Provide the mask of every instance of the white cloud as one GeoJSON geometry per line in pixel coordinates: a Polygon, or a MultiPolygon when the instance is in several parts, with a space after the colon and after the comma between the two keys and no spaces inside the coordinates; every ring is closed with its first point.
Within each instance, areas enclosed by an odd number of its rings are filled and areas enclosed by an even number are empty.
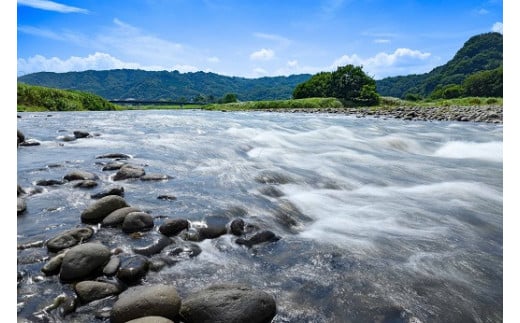
{"type": "Polygon", "coordinates": [[[409,71],[404,74],[423,73],[429,71],[432,62],[427,60],[431,57],[431,54],[422,52],[418,50],[414,50],[406,48],[399,48],[390,54],[381,52],[372,57],[367,58],[363,58],[355,54],[351,55],[344,55],[334,61],[331,67],[331,69],[350,64],[358,66],[362,66],[365,72],[376,79],[390,75],[398,75],[400,70],[409,71]]]}
{"type": "Polygon", "coordinates": [[[173,65],[172,70],[176,70],[182,73],[193,72],[200,71],[200,69],[196,67],[191,65],[186,65],[178,64],[174,66],[173,65]]]}
{"type": "Polygon", "coordinates": [[[263,48],[250,54],[250,59],[253,60],[269,60],[275,57],[275,52],[271,49],[267,49],[263,48]]]}
{"type": "Polygon", "coordinates": [[[392,42],[388,39],[376,39],[375,38],[374,43],[382,44],[388,43],[392,42]]]}
{"type": "Polygon", "coordinates": [[[73,71],[98,70],[119,69],[125,68],[130,69],[155,70],[164,70],[164,68],[160,66],[144,66],[137,63],[129,62],[125,62],[105,53],[95,52],[97,53],[82,57],[72,56],[67,59],[61,59],[57,57],[48,58],[41,55],[36,55],[27,59],[18,58],[17,63],[19,76],[26,74],[44,71],[49,72],[54,72],[59,73],[73,71]]]}
{"type": "Polygon", "coordinates": [[[23,33],[28,34],[35,36],[47,38],[57,40],[65,40],[65,38],[61,35],[52,31],[35,27],[31,26],[18,26],[17,29],[18,31],[23,33]]]}
{"type": "Polygon", "coordinates": [[[18,0],[17,2],[19,5],[26,6],[38,9],[63,13],[81,13],[86,14],[90,12],[85,9],[66,5],[59,3],[51,1],[45,0],[18,0]]]}
{"type": "Polygon", "coordinates": [[[287,65],[290,67],[297,67],[298,65],[298,61],[296,60],[291,60],[287,62],[287,65]]]}
{"type": "Polygon", "coordinates": [[[220,61],[220,59],[218,57],[215,56],[207,58],[207,61],[211,63],[219,63],[220,61]]]}
{"type": "Polygon", "coordinates": [[[252,34],[256,37],[262,39],[273,41],[279,43],[277,44],[283,47],[286,47],[290,45],[292,41],[282,36],[274,34],[270,34],[257,32],[257,33],[252,34]]]}
{"type": "Polygon", "coordinates": [[[260,68],[255,68],[253,71],[256,76],[264,76],[268,74],[268,71],[264,70],[266,69],[260,68]]]}
{"type": "Polygon", "coordinates": [[[497,23],[493,24],[492,29],[493,32],[498,32],[502,34],[503,34],[503,23],[501,22],[495,22],[497,23]]]}

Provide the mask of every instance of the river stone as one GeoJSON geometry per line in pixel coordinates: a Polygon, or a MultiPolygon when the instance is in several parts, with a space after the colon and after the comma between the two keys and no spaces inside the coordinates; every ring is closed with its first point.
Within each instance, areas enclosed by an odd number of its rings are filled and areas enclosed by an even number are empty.
{"type": "Polygon", "coordinates": [[[167,236],[174,236],[178,234],[183,230],[189,228],[189,222],[185,219],[166,219],[163,224],[159,226],[159,231],[163,234],[167,236]]]}
{"type": "Polygon", "coordinates": [[[18,183],[17,185],[17,196],[23,195],[27,193],[26,192],[18,183]]]}
{"type": "Polygon", "coordinates": [[[75,137],[76,138],[80,139],[81,138],[86,138],[90,136],[90,134],[88,132],[84,131],[73,131],[73,133],[75,137]]]}
{"type": "Polygon", "coordinates": [[[284,193],[276,187],[269,185],[270,186],[266,186],[259,189],[259,192],[266,196],[273,197],[277,198],[278,197],[284,196],[284,193]]]}
{"type": "Polygon", "coordinates": [[[252,289],[244,285],[228,284],[217,284],[192,294],[185,298],[182,303],[180,314],[183,319],[186,323],[213,323],[217,322],[236,323],[242,322],[253,323],[263,323],[270,322],[276,314],[276,304],[274,298],[270,295],[262,291],[252,289]]]}
{"type": "Polygon", "coordinates": [[[156,285],[131,287],[119,295],[119,299],[114,304],[111,312],[110,323],[123,323],[132,320],[149,316],[160,316],[174,321],[178,315],[181,304],[181,300],[174,286],[159,284],[156,285]]]}
{"type": "Polygon", "coordinates": [[[89,223],[99,223],[107,216],[112,212],[118,209],[129,206],[125,200],[121,197],[116,195],[109,195],[98,200],[91,204],[82,212],[81,217],[82,222],[89,223]]]}
{"type": "Polygon", "coordinates": [[[127,323],[173,323],[175,322],[171,320],[163,317],[157,316],[145,316],[147,317],[143,317],[131,320],[126,322],[127,323]]]}
{"type": "Polygon", "coordinates": [[[230,226],[230,230],[233,235],[239,236],[243,234],[244,232],[245,222],[241,219],[235,219],[231,222],[230,226]]]}
{"type": "Polygon", "coordinates": [[[259,232],[254,235],[250,238],[249,239],[239,238],[235,241],[238,244],[242,245],[246,245],[247,247],[251,247],[254,245],[266,242],[274,242],[279,240],[281,238],[272,232],[273,231],[266,230],[259,232]]]}
{"type": "Polygon", "coordinates": [[[86,171],[76,170],[66,174],[63,178],[63,179],[68,181],[83,180],[94,180],[98,179],[98,176],[92,173],[86,171]]]}
{"type": "Polygon", "coordinates": [[[143,212],[130,212],[125,216],[123,220],[122,227],[123,232],[127,233],[131,233],[141,231],[145,231],[151,229],[154,225],[153,218],[150,214],[143,212]]]}
{"type": "Polygon", "coordinates": [[[40,142],[36,141],[38,140],[32,139],[28,139],[24,141],[19,144],[19,146],[36,146],[40,145],[40,142]]]}
{"type": "Polygon", "coordinates": [[[114,187],[109,189],[105,191],[94,194],[91,194],[91,198],[95,199],[99,199],[109,195],[115,195],[123,197],[124,195],[124,188],[121,186],[117,187],[114,187]]]}
{"type": "Polygon", "coordinates": [[[116,277],[122,281],[128,284],[133,284],[138,282],[145,277],[148,272],[149,268],[149,264],[148,260],[144,257],[139,255],[134,255],[132,256],[126,257],[122,260],[119,268],[117,272],[116,277]]]}
{"type": "Polygon", "coordinates": [[[25,135],[19,130],[17,130],[17,145],[18,145],[23,142],[25,141],[25,135]]]}
{"type": "Polygon", "coordinates": [[[121,262],[119,257],[117,255],[113,255],[103,269],[103,274],[107,275],[108,276],[112,276],[116,274],[119,268],[121,262]]]}
{"type": "Polygon", "coordinates": [[[118,285],[111,283],[96,281],[82,281],[74,285],[74,289],[79,298],[83,303],[87,303],[95,300],[104,298],[108,296],[120,294],[122,290],[118,285]]]}
{"type": "Polygon", "coordinates": [[[155,173],[149,173],[151,174],[146,174],[140,177],[141,180],[144,181],[158,181],[171,179],[171,177],[167,175],[155,173]]]}
{"type": "Polygon", "coordinates": [[[98,186],[98,183],[94,180],[82,180],[74,184],[74,187],[77,188],[92,188],[98,186]]]}
{"type": "Polygon", "coordinates": [[[65,253],[62,253],[52,258],[42,267],[41,271],[47,275],[54,275],[59,273],[63,260],[65,253]]]}
{"type": "Polygon", "coordinates": [[[160,238],[154,241],[150,244],[143,247],[138,247],[131,249],[135,252],[134,253],[146,256],[148,256],[148,257],[161,252],[164,248],[173,243],[174,242],[170,238],[165,236],[161,236],[160,238]]]}
{"type": "Polygon", "coordinates": [[[294,180],[290,177],[284,174],[279,173],[272,171],[265,171],[255,177],[255,181],[256,181],[263,184],[285,184],[293,182],[294,180]]]}
{"type": "Polygon", "coordinates": [[[19,215],[26,211],[27,206],[24,198],[17,197],[17,214],[19,215]]]}
{"type": "Polygon", "coordinates": [[[63,185],[64,183],[63,181],[59,180],[37,180],[35,184],[39,186],[48,186],[59,185],[63,185]]]}
{"type": "Polygon", "coordinates": [[[93,228],[87,227],[83,227],[81,228],[77,228],[63,232],[52,238],[47,241],[47,247],[50,252],[57,252],[64,249],[69,248],[78,244],[78,243],[86,241],[91,238],[94,232],[93,228]]]}
{"type": "Polygon", "coordinates": [[[123,166],[126,164],[118,161],[112,161],[103,166],[102,171],[107,171],[118,170],[123,166]]]}
{"type": "Polygon", "coordinates": [[[111,254],[109,248],[100,243],[90,242],[75,246],[68,250],[64,257],[59,276],[61,281],[67,282],[80,280],[96,274],[101,271],[103,267],[107,264],[110,259],[111,254]]]}
{"type": "Polygon", "coordinates": [[[138,178],[144,175],[145,175],[145,173],[144,168],[137,166],[127,164],[121,167],[114,176],[112,180],[116,181],[133,178],[138,178]]]}
{"type": "Polygon", "coordinates": [[[131,157],[131,156],[126,154],[120,153],[107,153],[109,154],[105,154],[97,156],[96,155],[96,159],[102,159],[106,158],[111,159],[130,159],[131,157]]]}
{"type": "Polygon", "coordinates": [[[116,210],[112,212],[103,219],[101,223],[101,226],[106,227],[117,226],[122,224],[124,220],[124,219],[129,213],[136,212],[140,212],[142,211],[138,208],[128,206],[130,207],[124,207],[116,210]]]}

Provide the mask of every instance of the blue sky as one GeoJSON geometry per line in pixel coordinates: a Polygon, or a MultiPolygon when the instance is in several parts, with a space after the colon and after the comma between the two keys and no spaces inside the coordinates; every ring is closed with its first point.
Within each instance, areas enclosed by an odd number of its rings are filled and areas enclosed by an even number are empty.
{"type": "Polygon", "coordinates": [[[376,79],[391,76],[428,72],[435,67],[446,63],[471,36],[492,31],[502,32],[503,20],[503,2],[491,0],[474,1],[354,0],[285,1],[275,0],[254,1],[224,0],[139,0],[82,1],[70,0],[17,0],[17,76],[42,71],[64,72],[94,69],[135,68],[147,70],[178,70],[182,72],[204,71],[249,78],[329,71],[346,64],[361,65],[366,73],[376,79]]]}

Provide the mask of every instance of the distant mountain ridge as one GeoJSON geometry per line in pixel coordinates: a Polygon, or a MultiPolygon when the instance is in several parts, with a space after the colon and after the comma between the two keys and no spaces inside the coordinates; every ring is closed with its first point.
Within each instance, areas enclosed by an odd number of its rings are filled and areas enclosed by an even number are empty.
{"type": "Polygon", "coordinates": [[[423,74],[416,74],[404,76],[389,77],[376,81],[376,88],[378,93],[383,96],[388,96],[400,98],[404,98],[407,94],[415,94],[425,97],[429,96],[438,86],[445,86],[451,84],[460,84],[470,75],[480,71],[497,69],[503,65],[503,35],[496,32],[491,32],[474,36],[465,42],[463,46],[450,61],[443,65],[435,68],[430,72],[423,74]]]}
{"type": "Polygon", "coordinates": [[[238,99],[244,101],[290,99],[296,85],[309,79],[312,75],[306,74],[251,79],[240,77],[232,77],[203,72],[187,73],[181,73],[177,71],[150,71],[126,69],[73,72],[60,73],[42,72],[25,75],[18,78],[18,82],[54,88],[77,90],[95,94],[109,100],[123,100],[127,99],[146,100],[160,100],[189,101],[206,99],[206,101],[214,101],[229,93],[237,94],[238,99]]]}

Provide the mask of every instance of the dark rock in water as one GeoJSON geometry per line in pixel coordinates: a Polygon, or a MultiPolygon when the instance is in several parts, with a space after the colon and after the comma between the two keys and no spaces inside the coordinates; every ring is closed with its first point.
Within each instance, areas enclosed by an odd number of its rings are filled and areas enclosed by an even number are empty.
{"type": "Polygon", "coordinates": [[[67,135],[63,136],[60,136],[56,139],[59,139],[65,142],[69,142],[74,141],[77,139],[75,136],[67,135]]]}
{"type": "Polygon", "coordinates": [[[184,322],[235,322],[262,323],[271,322],[277,312],[275,300],[271,295],[262,291],[252,289],[246,286],[231,284],[214,285],[189,295],[183,299],[180,311],[180,314],[184,322]]]}
{"type": "Polygon", "coordinates": [[[303,214],[295,205],[288,201],[281,201],[278,206],[274,213],[275,218],[277,222],[284,226],[289,231],[294,233],[298,231],[302,225],[301,222],[309,222],[313,219],[303,214]]]}
{"type": "Polygon", "coordinates": [[[281,238],[272,232],[273,231],[266,230],[259,232],[254,235],[250,238],[249,239],[239,238],[235,241],[238,244],[242,245],[246,245],[247,247],[251,247],[254,245],[266,242],[274,242],[279,240],[281,238]]]}
{"type": "Polygon", "coordinates": [[[95,300],[104,298],[109,296],[118,294],[122,291],[121,287],[116,284],[106,282],[94,281],[81,281],[74,285],[74,289],[80,300],[83,304],[88,303],[95,300]]]}
{"type": "Polygon", "coordinates": [[[92,180],[83,180],[74,184],[74,187],[77,188],[85,188],[89,189],[98,186],[98,184],[96,181],[92,180]]]}
{"type": "Polygon", "coordinates": [[[271,197],[279,197],[284,196],[284,193],[280,190],[277,188],[273,186],[266,186],[261,188],[260,187],[259,192],[262,194],[271,197]]]}
{"type": "Polygon", "coordinates": [[[143,317],[131,320],[126,322],[127,323],[173,323],[175,322],[171,320],[160,316],[145,316],[147,317],[143,317]]]}
{"type": "Polygon", "coordinates": [[[201,241],[207,239],[214,239],[219,237],[227,233],[227,228],[218,226],[216,227],[205,227],[197,229],[198,233],[199,240],[197,241],[201,241]]]}
{"type": "Polygon", "coordinates": [[[164,223],[159,226],[159,231],[163,234],[169,237],[172,236],[179,234],[181,231],[189,228],[189,222],[185,219],[168,219],[164,221],[164,223]]]}
{"type": "Polygon", "coordinates": [[[122,225],[123,232],[128,233],[132,233],[134,232],[150,230],[154,225],[153,217],[149,214],[144,212],[132,212],[127,214],[124,218],[122,225]]]}
{"type": "Polygon", "coordinates": [[[95,174],[88,172],[79,170],[75,170],[67,174],[63,177],[63,179],[68,181],[83,180],[97,180],[99,177],[95,174]]]}
{"type": "Polygon", "coordinates": [[[107,171],[118,170],[123,166],[126,164],[121,162],[116,161],[112,161],[103,166],[102,171],[107,171]]]}
{"type": "Polygon", "coordinates": [[[42,267],[41,271],[47,275],[55,275],[59,273],[63,260],[65,253],[62,253],[52,258],[42,267]]]}
{"type": "Polygon", "coordinates": [[[141,180],[144,181],[158,181],[171,179],[172,177],[167,175],[154,173],[149,173],[151,174],[146,174],[140,177],[141,180]]]}
{"type": "Polygon", "coordinates": [[[285,184],[290,183],[295,181],[289,176],[272,171],[265,171],[255,177],[255,180],[260,183],[265,184],[285,184]]]}
{"type": "Polygon", "coordinates": [[[112,276],[116,274],[120,266],[121,260],[120,262],[120,258],[116,255],[113,255],[110,259],[108,263],[104,266],[103,270],[103,274],[108,276],[112,276]]]}
{"type": "Polygon", "coordinates": [[[233,235],[239,236],[243,234],[244,232],[245,222],[241,219],[236,219],[232,221],[230,225],[230,230],[233,235]]]}
{"type": "Polygon", "coordinates": [[[48,240],[46,244],[47,248],[50,252],[57,252],[64,249],[69,248],[78,244],[88,241],[92,236],[94,232],[93,228],[87,227],[83,227],[66,231],[48,240]]]}
{"type": "Polygon", "coordinates": [[[120,266],[117,272],[116,277],[122,281],[127,284],[133,284],[138,283],[141,279],[145,277],[149,269],[149,265],[148,261],[145,257],[138,255],[127,257],[122,259],[120,266]]]}
{"type": "Polygon", "coordinates": [[[171,195],[161,195],[157,197],[157,199],[164,200],[175,201],[177,198],[175,196],[171,195]]]}
{"type": "Polygon", "coordinates": [[[139,178],[144,175],[145,175],[145,171],[144,168],[137,166],[127,164],[123,166],[122,166],[113,177],[113,180],[116,181],[128,179],[139,178]]]}
{"type": "Polygon", "coordinates": [[[61,266],[59,277],[61,281],[66,282],[78,281],[91,276],[95,276],[100,273],[103,267],[107,264],[110,259],[110,251],[105,245],[98,243],[89,242],[75,246],[68,250],[66,253],[61,266]]]}
{"type": "Polygon", "coordinates": [[[81,217],[82,222],[87,223],[99,223],[107,216],[112,212],[118,209],[129,206],[127,202],[121,197],[116,195],[109,195],[98,200],[91,204],[82,212],[81,217]]]}
{"type": "Polygon", "coordinates": [[[91,137],[89,133],[84,131],[73,131],[74,137],[78,139],[83,138],[91,137]]]}
{"type": "Polygon", "coordinates": [[[46,241],[40,240],[36,241],[23,244],[17,246],[17,250],[22,250],[32,248],[39,248],[44,246],[45,242],[46,241]]]}
{"type": "Polygon", "coordinates": [[[90,195],[92,196],[90,197],[94,199],[98,199],[111,195],[115,195],[123,197],[124,195],[124,188],[120,186],[121,187],[117,187],[111,188],[105,191],[90,195]]]}
{"type": "Polygon", "coordinates": [[[19,146],[39,146],[40,144],[40,142],[34,139],[30,139],[26,140],[20,143],[19,146]]]}
{"type": "Polygon", "coordinates": [[[27,208],[26,202],[24,198],[17,197],[17,215],[19,215],[25,212],[27,208]]]}
{"type": "MultiPolygon", "coordinates": [[[[110,323],[126,323],[133,320],[150,316],[157,316],[171,320],[176,322],[181,306],[181,299],[178,294],[175,287],[171,285],[157,284],[158,285],[132,287],[120,294],[118,299],[114,304],[111,312],[110,323]]],[[[158,323],[163,321],[152,321],[158,323]]]]}
{"type": "Polygon", "coordinates": [[[162,236],[151,244],[143,247],[133,248],[133,251],[137,254],[143,255],[148,257],[155,254],[159,253],[167,246],[173,243],[173,242],[170,238],[163,236],[162,236]]]}
{"type": "Polygon", "coordinates": [[[66,295],[62,302],[61,303],[58,309],[58,312],[61,317],[64,317],[72,313],[76,310],[78,304],[78,300],[77,297],[70,295],[66,295]]]}
{"type": "Polygon", "coordinates": [[[174,245],[176,246],[165,248],[163,254],[173,257],[177,261],[183,260],[195,257],[199,255],[202,251],[202,250],[198,244],[192,243],[188,243],[184,242],[184,244],[180,246],[174,245]]]}
{"type": "Polygon", "coordinates": [[[25,135],[19,130],[17,130],[17,145],[18,145],[23,142],[25,141],[25,135]]]}
{"type": "Polygon", "coordinates": [[[58,185],[62,185],[65,183],[61,180],[37,180],[35,184],[39,186],[51,186],[58,185]]]}
{"type": "Polygon", "coordinates": [[[97,156],[96,155],[96,159],[128,159],[132,158],[131,156],[126,154],[120,153],[108,153],[110,154],[105,154],[97,156]]]}
{"type": "Polygon", "coordinates": [[[26,192],[20,185],[19,185],[17,185],[17,196],[19,196],[27,193],[26,192]]]}
{"type": "Polygon", "coordinates": [[[124,219],[129,213],[134,212],[140,212],[142,211],[138,208],[134,207],[123,207],[112,212],[102,220],[101,225],[101,226],[105,227],[109,227],[121,225],[123,223],[124,219]]]}

